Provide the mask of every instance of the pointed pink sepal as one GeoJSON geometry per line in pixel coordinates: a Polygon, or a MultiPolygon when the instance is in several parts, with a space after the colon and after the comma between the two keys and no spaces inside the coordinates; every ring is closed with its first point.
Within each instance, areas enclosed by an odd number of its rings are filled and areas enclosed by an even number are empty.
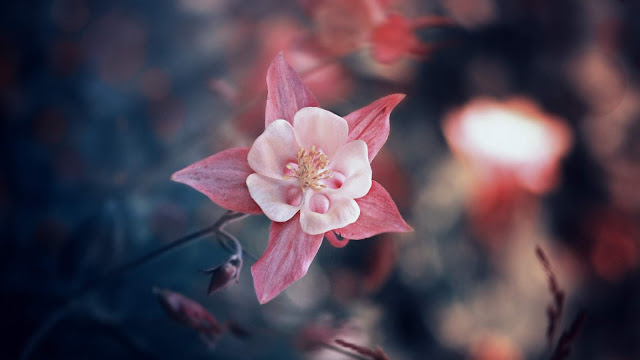
{"type": "Polygon", "coordinates": [[[302,108],[307,107],[317,107],[318,103],[314,95],[304,83],[296,71],[286,62],[282,53],[280,52],[272,62],[267,73],[267,98],[265,116],[265,127],[277,119],[283,119],[291,123],[296,112],[302,108]]]}
{"type": "Polygon", "coordinates": [[[269,235],[269,242],[266,250],[257,262],[251,267],[256,295],[261,304],[265,304],[274,298],[293,283],[305,275],[322,242],[323,234],[315,235],[309,235],[302,231],[300,224],[300,217],[299,213],[287,222],[272,222],[269,235]]]}
{"type": "Polygon", "coordinates": [[[390,113],[405,96],[404,94],[392,94],[377,100],[370,104],[349,114],[345,118],[348,124],[349,130],[349,137],[348,141],[359,140],[365,141],[368,147],[369,162],[371,162],[388,138],[390,130],[390,113]]]}
{"type": "Polygon", "coordinates": [[[221,207],[238,212],[253,214],[263,213],[260,208],[251,197],[246,182],[247,177],[254,172],[248,165],[247,156],[249,148],[233,148],[215,154],[191,165],[173,174],[171,180],[188,185],[204,194],[221,207]]]}
{"type": "Polygon", "coordinates": [[[361,198],[356,199],[361,211],[359,218],[356,222],[343,228],[335,230],[341,237],[356,240],[372,237],[381,233],[392,232],[407,232],[413,230],[403,219],[389,193],[378,182],[373,181],[372,186],[368,194],[361,198]]]}

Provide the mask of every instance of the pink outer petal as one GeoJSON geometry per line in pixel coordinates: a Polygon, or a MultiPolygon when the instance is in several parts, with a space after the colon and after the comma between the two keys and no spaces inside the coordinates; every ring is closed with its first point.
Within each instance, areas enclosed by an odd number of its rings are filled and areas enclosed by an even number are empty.
{"type": "Polygon", "coordinates": [[[272,62],[267,73],[267,90],[268,90],[265,115],[265,126],[278,119],[283,119],[291,123],[296,112],[304,107],[317,107],[318,103],[314,95],[291,66],[286,62],[282,53],[280,52],[272,62]]]}
{"type": "Polygon", "coordinates": [[[330,244],[337,248],[342,248],[348,244],[349,240],[350,239],[344,238],[341,240],[337,238],[336,234],[332,231],[329,231],[324,234],[325,238],[326,237],[330,244]]]}
{"type": "Polygon", "coordinates": [[[364,140],[368,146],[369,162],[371,162],[389,137],[390,125],[389,117],[391,112],[405,96],[404,94],[393,94],[377,100],[366,106],[349,114],[345,118],[348,124],[349,130],[349,141],[358,140],[364,140]]]}
{"type": "Polygon", "coordinates": [[[300,278],[305,275],[322,242],[323,235],[310,235],[302,231],[298,214],[285,223],[273,222],[271,225],[267,249],[257,262],[251,267],[256,295],[261,304],[267,303],[300,278]]]}
{"type": "Polygon", "coordinates": [[[407,232],[413,230],[402,218],[394,202],[388,192],[378,182],[373,181],[371,189],[367,195],[359,199],[356,199],[361,211],[358,220],[354,223],[340,229],[334,231],[343,237],[356,240],[368,238],[381,233],[390,232],[407,232]]]}
{"type": "Polygon", "coordinates": [[[342,146],[347,143],[348,133],[348,126],[346,120],[327,110],[316,107],[307,107],[302,109],[295,114],[293,126],[298,144],[303,148],[308,150],[313,146],[320,149],[331,159],[332,155],[342,146]]]}
{"type": "Polygon", "coordinates": [[[249,166],[247,160],[248,148],[233,148],[218,153],[195,163],[173,174],[171,180],[186,184],[203,193],[219,206],[233,211],[252,214],[262,213],[261,209],[251,197],[245,181],[253,171],[249,166]]]}
{"type": "Polygon", "coordinates": [[[265,130],[254,142],[248,154],[248,162],[250,167],[256,172],[275,179],[282,179],[286,165],[290,162],[297,162],[297,154],[298,146],[295,137],[293,126],[289,123],[283,120],[276,120],[269,125],[265,130]]]}

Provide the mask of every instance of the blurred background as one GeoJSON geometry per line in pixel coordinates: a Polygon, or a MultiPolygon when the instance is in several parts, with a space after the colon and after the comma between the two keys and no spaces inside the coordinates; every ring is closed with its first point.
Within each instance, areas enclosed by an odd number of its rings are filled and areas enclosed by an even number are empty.
{"type": "MultiPolygon", "coordinates": [[[[375,178],[387,188],[414,232],[351,242],[341,250],[324,243],[307,275],[270,303],[260,307],[255,297],[247,258],[238,283],[211,296],[206,295],[209,278],[197,271],[222,264],[228,254],[211,237],[162,257],[110,281],[81,302],[42,337],[31,354],[31,359],[352,359],[316,343],[337,338],[371,348],[380,345],[391,359],[437,359],[512,360],[549,358],[546,310],[552,299],[544,269],[534,254],[536,245],[543,248],[567,297],[559,332],[567,327],[581,308],[588,316],[575,342],[571,359],[640,360],[640,189],[640,2],[628,0],[427,0],[290,0],[286,1],[210,0],[36,0],[2,3],[0,14],[0,111],[2,120],[0,174],[0,358],[17,359],[30,336],[70,295],[111,268],[212,223],[225,212],[195,190],[168,180],[172,173],[211,154],[233,146],[249,146],[264,127],[265,69],[279,50],[302,76],[323,107],[344,115],[383,96],[398,92],[408,94],[391,115],[391,137],[372,165],[375,178]],[[231,322],[243,328],[246,336],[222,335],[212,350],[199,339],[198,332],[171,321],[157,300],[152,287],[173,290],[201,303],[220,323],[231,322]]],[[[229,227],[249,253],[259,256],[267,245],[269,220],[254,215],[229,227]]]]}

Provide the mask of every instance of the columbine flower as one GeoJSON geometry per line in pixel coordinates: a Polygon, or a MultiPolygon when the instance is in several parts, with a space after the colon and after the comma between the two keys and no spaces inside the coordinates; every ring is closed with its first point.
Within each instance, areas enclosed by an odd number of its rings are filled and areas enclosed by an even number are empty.
{"type": "Polygon", "coordinates": [[[363,239],[385,232],[405,232],[411,229],[403,220],[395,204],[385,189],[371,178],[371,163],[389,135],[389,113],[405,96],[401,94],[390,95],[350,114],[343,118],[319,107],[315,97],[280,54],[270,66],[267,76],[268,95],[265,120],[266,130],[256,140],[251,148],[233,148],[211,156],[174,174],[171,179],[189,185],[203,193],[219,205],[230,210],[247,213],[264,213],[272,222],[267,250],[251,268],[256,293],[261,304],[268,302],[306,273],[322,242],[323,234],[334,246],[342,247],[351,239],[363,239]]]}
{"type": "Polygon", "coordinates": [[[288,221],[299,213],[301,230],[310,235],[318,235],[334,229],[339,229],[355,222],[360,214],[360,208],[354,199],[361,198],[369,192],[372,182],[372,173],[368,158],[367,144],[362,140],[348,141],[348,126],[346,120],[326,110],[315,107],[304,107],[294,114],[293,125],[285,120],[279,119],[269,124],[262,135],[257,138],[248,154],[248,164],[256,173],[250,175],[246,182],[251,196],[271,220],[279,222],[288,221]]]}

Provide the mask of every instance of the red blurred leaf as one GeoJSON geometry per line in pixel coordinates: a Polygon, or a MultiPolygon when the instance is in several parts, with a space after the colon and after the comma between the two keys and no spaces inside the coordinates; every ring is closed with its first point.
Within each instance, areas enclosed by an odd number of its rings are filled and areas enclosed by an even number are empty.
{"type": "Polygon", "coordinates": [[[201,305],[195,301],[188,298],[178,293],[167,290],[159,289],[154,288],[154,292],[157,296],[160,303],[171,318],[178,323],[184,326],[197,330],[200,334],[201,338],[209,347],[213,347],[223,332],[223,328],[218,323],[212,315],[201,305]]]}
{"type": "Polygon", "coordinates": [[[335,342],[340,345],[346,348],[353,350],[358,353],[367,357],[372,360],[390,360],[390,359],[379,346],[374,350],[361,346],[339,339],[335,340],[335,342]]]}

